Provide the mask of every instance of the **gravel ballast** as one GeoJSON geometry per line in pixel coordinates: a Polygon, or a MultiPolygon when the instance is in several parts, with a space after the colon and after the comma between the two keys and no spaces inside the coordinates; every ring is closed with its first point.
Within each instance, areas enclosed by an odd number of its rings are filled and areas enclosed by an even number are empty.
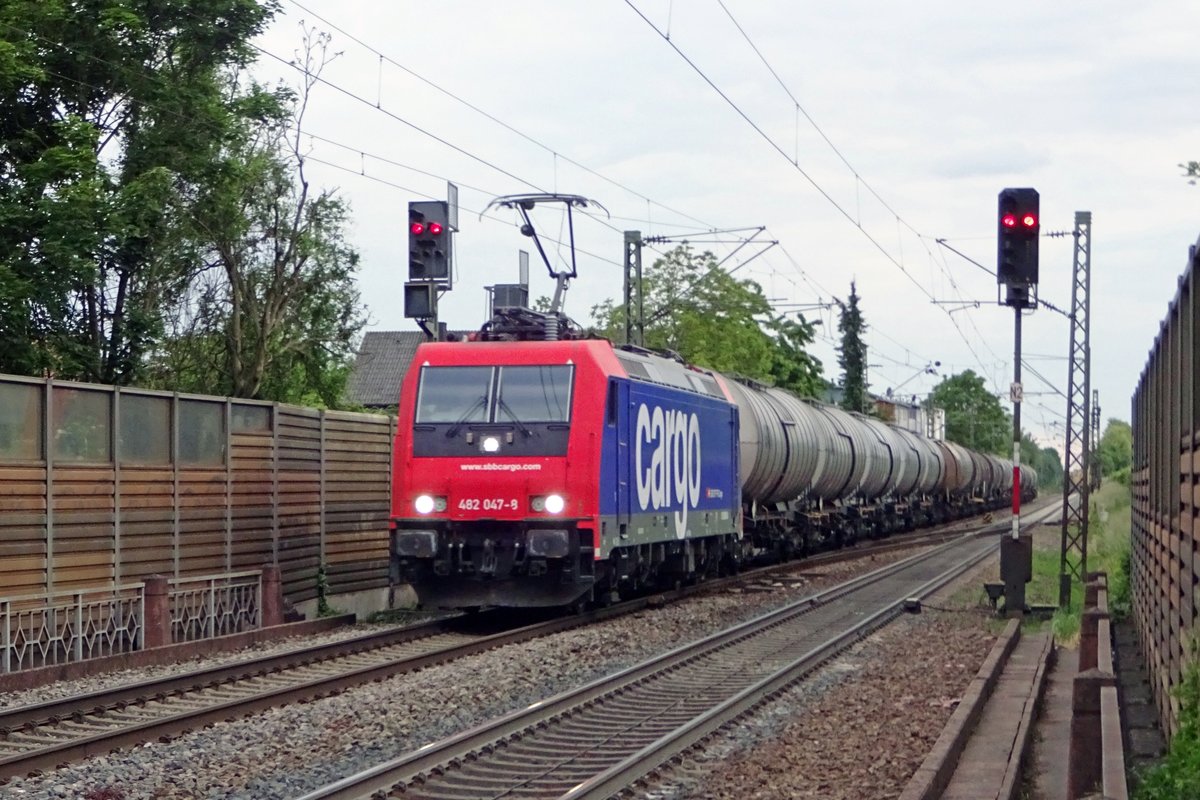
{"type": "Polygon", "coordinates": [[[978,587],[997,568],[994,558],[938,594],[929,603],[948,610],[925,609],[920,615],[907,615],[858,644],[801,683],[690,752],[679,765],[666,768],[649,779],[636,796],[656,800],[750,800],[774,798],[820,798],[824,800],[881,800],[898,797],[941,733],[959,701],[993,646],[999,629],[992,614],[977,607],[978,587]]]}
{"type": "MultiPolygon", "coordinates": [[[[83,797],[92,800],[133,800],[137,798],[292,798],[369,766],[597,678],[914,553],[915,549],[806,571],[819,575],[803,582],[777,581],[769,591],[727,590],[467,658],[350,690],[334,697],[276,709],[248,718],[189,733],[165,743],[156,742],[71,765],[35,778],[15,779],[0,789],[0,795],[27,798],[83,797]]],[[[903,635],[879,634],[907,647],[924,645],[910,640],[926,636],[931,650],[952,640],[947,628],[924,634],[920,626],[903,635]]],[[[883,647],[872,640],[839,668],[844,672],[868,673],[877,661],[872,648],[883,647]]],[[[951,673],[963,672],[964,686],[976,669],[956,657],[946,668],[951,673]]],[[[904,625],[927,625],[934,615],[904,621],[904,625]]],[[[925,684],[937,678],[915,673],[912,680],[925,684]]],[[[950,702],[954,693],[947,689],[941,699],[950,702]]],[[[872,744],[869,752],[884,752],[872,744]]]]}

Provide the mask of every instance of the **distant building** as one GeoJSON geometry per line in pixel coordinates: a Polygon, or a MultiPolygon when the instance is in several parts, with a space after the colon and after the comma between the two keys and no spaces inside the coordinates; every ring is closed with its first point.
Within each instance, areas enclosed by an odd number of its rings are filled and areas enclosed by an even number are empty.
{"type": "MultiPolygon", "coordinates": [[[[915,396],[883,396],[868,394],[877,415],[896,426],[920,435],[940,440],[945,439],[945,410],[941,408],[927,409],[917,402],[915,396]],[[904,397],[913,397],[906,401],[904,397]]],[[[841,387],[836,385],[828,385],[821,397],[822,401],[832,405],[840,405],[844,393],[841,387]]]]}
{"type": "MultiPolygon", "coordinates": [[[[415,355],[418,345],[428,340],[422,331],[372,331],[365,334],[354,364],[345,394],[345,401],[368,408],[384,408],[398,405],[400,385],[415,355]]],[[[466,333],[455,331],[456,336],[466,333]]]]}
{"type": "Polygon", "coordinates": [[[945,410],[941,408],[927,409],[915,402],[907,402],[895,397],[880,397],[872,395],[872,399],[877,412],[896,426],[921,435],[940,440],[945,439],[945,410]]]}

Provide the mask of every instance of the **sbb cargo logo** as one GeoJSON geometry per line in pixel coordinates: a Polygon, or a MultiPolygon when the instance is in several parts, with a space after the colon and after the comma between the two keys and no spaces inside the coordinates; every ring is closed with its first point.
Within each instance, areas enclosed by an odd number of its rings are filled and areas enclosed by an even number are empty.
{"type": "Polygon", "coordinates": [[[635,466],[638,500],[642,511],[673,509],[676,538],[682,539],[686,537],[688,512],[697,507],[700,498],[701,476],[701,439],[698,415],[654,406],[652,410],[643,402],[637,411],[635,439],[635,466]]]}

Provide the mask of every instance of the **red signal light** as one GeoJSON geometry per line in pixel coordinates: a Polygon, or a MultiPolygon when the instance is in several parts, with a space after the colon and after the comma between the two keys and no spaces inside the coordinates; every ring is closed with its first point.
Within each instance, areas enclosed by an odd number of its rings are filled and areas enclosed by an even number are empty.
{"type": "Polygon", "coordinates": [[[443,227],[440,223],[436,222],[430,222],[428,230],[430,234],[436,236],[441,235],[443,231],[443,227]]]}
{"type": "Polygon", "coordinates": [[[425,231],[425,226],[420,222],[412,222],[410,228],[411,235],[418,236],[422,235],[425,231]]]}
{"type": "Polygon", "coordinates": [[[1014,228],[1017,222],[1015,214],[1009,213],[1004,213],[1001,218],[1001,224],[1006,228],[1014,228]]]}
{"type": "Polygon", "coordinates": [[[1033,228],[1037,225],[1037,221],[1036,217],[1032,214],[1025,214],[1022,219],[1022,223],[1025,227],[1029,228],[1033,228]]]}

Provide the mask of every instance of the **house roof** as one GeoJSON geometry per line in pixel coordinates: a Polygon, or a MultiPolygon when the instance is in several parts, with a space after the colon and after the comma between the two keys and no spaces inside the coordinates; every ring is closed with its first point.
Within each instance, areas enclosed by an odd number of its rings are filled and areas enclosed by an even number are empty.
{"type": "Polygon", "coordinates": [[[346,389],[346,401],[367,407],[379,407],[395,405],[398,401],[400,383],[415,354],[417,346],[426,340],[424,333],[419,331],[369,331],[364,334],[346,389]]]}
{"type": "MultiPolygon", "coordinates": [[[[357,355],[347,386],[345,398],[348,402],[366,407],[381,407],[394,406],[398,403],[400,384],[415,355],[418,345],[428,340],[422,331],[370,331],[365,334],[357,355]]],[[[454,331],[458,335],[465,335],[466,331],[454,331]]]]}

